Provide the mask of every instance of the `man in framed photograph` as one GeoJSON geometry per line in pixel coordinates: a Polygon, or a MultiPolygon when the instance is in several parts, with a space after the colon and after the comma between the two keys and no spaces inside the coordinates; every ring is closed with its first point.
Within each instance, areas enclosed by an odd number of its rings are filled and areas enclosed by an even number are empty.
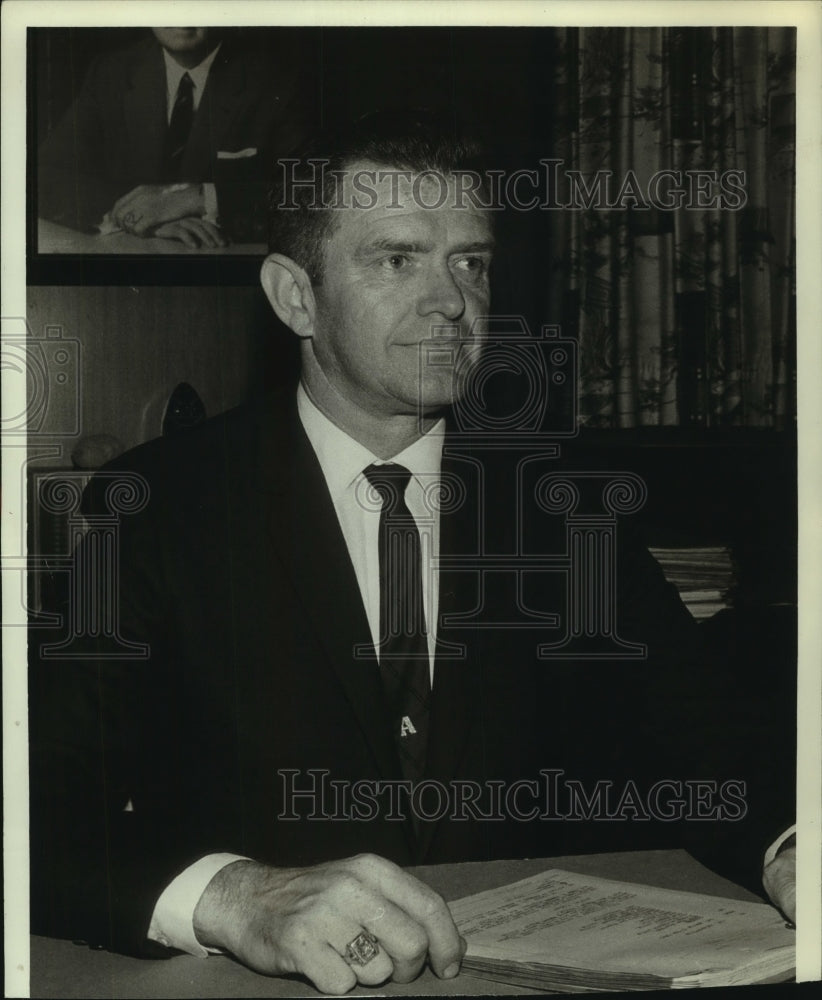
{"type": "Polygon", "coordinates": [[[121,231],[140,237],[154,236],[179,241],[192,248],[224,246],[227,240],[249,243],[264,242],[264,200],[274,159],[292,150],[314,125],[313,91],[304,69],[308,61],[294,30],[253,33],[226,27],[154,27],[125,49],[102,52],[91,62],[77,96],[41,144],[37,158],[37,215],[71,229],[106,234],[121,231]]]}

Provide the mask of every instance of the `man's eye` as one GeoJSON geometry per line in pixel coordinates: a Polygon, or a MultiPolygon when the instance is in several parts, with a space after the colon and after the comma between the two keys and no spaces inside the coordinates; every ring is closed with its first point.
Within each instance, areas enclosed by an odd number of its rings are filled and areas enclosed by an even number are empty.
{"type": "Polygon", "coordinates": [[[455,265],[458,270],[468,277],[475,280],[483,276],[487,270],[487,265],[486,260],[482,257],[476,257],[475,256],[462,258],[456,261],[455,265]]]}
{"type": "Polygon", "coordinates": [[[403,254],[393,254],[385,258],[383,262],[384,266],[390,270],[400,270],[408,264],[409,258],[403,254]]]}

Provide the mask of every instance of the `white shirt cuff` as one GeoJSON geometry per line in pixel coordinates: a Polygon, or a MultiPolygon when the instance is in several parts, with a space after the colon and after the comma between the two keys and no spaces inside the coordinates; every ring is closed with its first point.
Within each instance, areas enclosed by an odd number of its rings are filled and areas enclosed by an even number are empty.
{"type": "Polygon", "coordinates": [[[218,204],[215,184],[207,182],[203,184],[203,194],[205,211],[203,217],[205,220],[217,225],[219,221],[219,217],[218,204]]]}
{"type": "Polygon", "coordinates": [[[792,835],[796,833],[796,824],[789,828],[773,842],[767,850],[764,857],[763,868],[767,866],[776,856],[782,844],[792,835]]]}
{"type": "Polygon", "coordinates": [[[235,861],[248,859],[243,856],[227,853],[218,853],[204,856],[184,870],[166,887],[155,905],[147,937],[167,947],[178,949],[198,957],[206,957],[211,953],[219,953],[219,949],[206,949],[196,938],[193,925],[194,912],[201,896],[212,879],[220,870],[235,861]]]}
{"type": "Polygon", "coordinates": [[[98,233],[103,236],[121,232],[121,229],[113,220],[110,213],[106,213],[101,221],[97,225],[98,233]]]}

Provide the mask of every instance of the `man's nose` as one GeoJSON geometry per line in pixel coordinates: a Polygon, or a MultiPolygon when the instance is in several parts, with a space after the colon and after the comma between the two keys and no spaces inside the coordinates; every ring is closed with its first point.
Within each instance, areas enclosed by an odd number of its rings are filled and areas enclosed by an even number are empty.
{"type": "Polygon", "coordinates": [[[438,314],[449,320],[455,320],[461,317],[465,309],[465,299],[463,293],[447,265],[438,265],[431,268],[430,272],[426,276],[426,284],[418,303],[418,313],[422,316],[428,316],[438,314]]]}

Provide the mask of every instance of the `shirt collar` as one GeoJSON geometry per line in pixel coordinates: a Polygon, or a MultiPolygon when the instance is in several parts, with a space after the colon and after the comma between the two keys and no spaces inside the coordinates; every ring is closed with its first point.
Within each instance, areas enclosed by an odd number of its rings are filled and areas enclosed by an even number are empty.
{"type": "MultiPolygon", "coordinates": [[[[373,463],[383,464],[384,460],[379,459],[366,448],[337,426],[316,407],[300,382],[297,394],[298,413],[303,426],[318,459],[332,498],[336,499],[355,483],[366,468],[373,463]]],[[[444,421],[440,420],[427,432],[390,460],[407,468],[415,477],[439,475],[442,455],[444,421]]]]}
{"type": "Polygon", "coordinates": [[[205,86],[210,69],[222,43],[220,43],[195,67],[189,70],[179,65],[167,51],[163,48],[163,55],[166,69],[167,89],[170,104],[173,104],[176,97],[180,81],[185,73],[188,73],[197,92],[201,94],[205,86]]]}

